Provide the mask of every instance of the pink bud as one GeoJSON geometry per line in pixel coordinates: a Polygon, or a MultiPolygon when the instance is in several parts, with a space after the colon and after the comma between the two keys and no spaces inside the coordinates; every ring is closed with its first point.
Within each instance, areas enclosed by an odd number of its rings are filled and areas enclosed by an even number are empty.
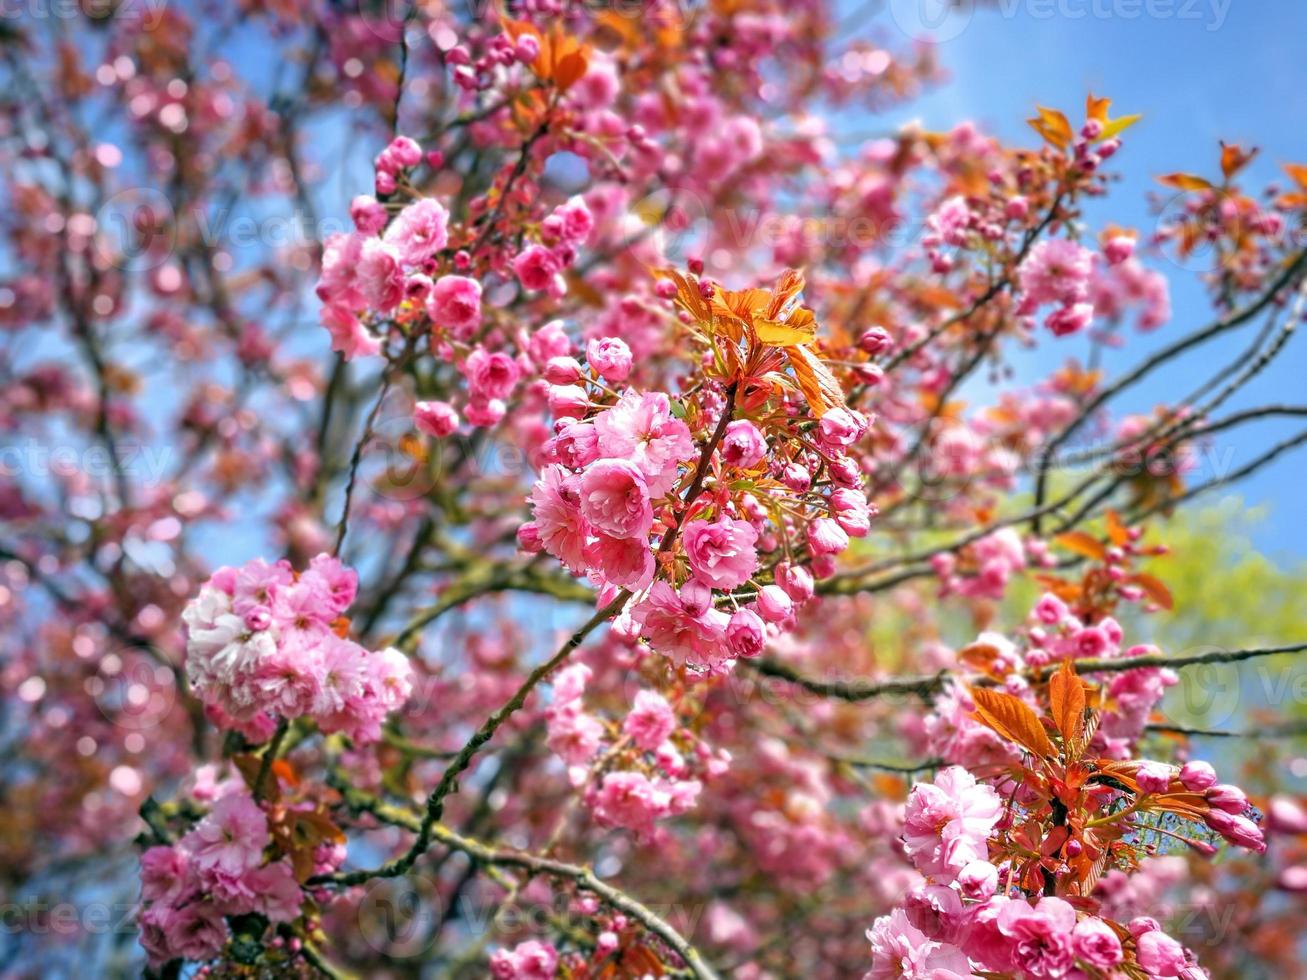
{"type": "Polygon", "coordinates": [[[1147,761],[1140,764],[1136,772],[1136,781],[1141,792],[1146,794],[1165,793],[1169,788],[1174,771],[1172,767],[1161,763],[1147,761]]]}
{"type": "Polygon", "coordinates": [[[416,427],[425,434],[439,438],[446,437],[455,431],[459,423],[459,416],[452,406],[442,401],[421,401],[416,404],[414,411],[414,419],[416,427]]]}
{"type": "Polygon", "coordinates": [[[788,561],[777,566],[775,575],[777,583],[794,602],[799,603],[805,602],[813,596],[815,589],[813,577],[809,570],[802,566],[791,565],[788,561]]]}
{"type": "Polygon", "coordinates": [[[549,359],[542,373],[546,381],[553,385],[567,386],[576,384],[583,375],[582,367],[574,358],[565,356],[558,356],[549,359]]]}
{"type": "Polygon", "coordinates": [[[543,544],[538,526],[533,522],[527,522],[519,527],[516,533],[519,548],[529,554],[537,554],[543,550],[543,544]]]}
{"type": "Polygon", "coordinates": [[[387,216],[384,208],[372,195],[358,195],[351,201],[350,208],[351,219],[359,232],[366,235],[377,234],[386,224],[387,216]]]}
{"type": "Polygon", "coordinates": [[[1104,255],[1110,265],[1118,265],[1131,257],[1135,248],[1135,239],[1125,235],[1118,235],[1111,238],[1104,247],[1104,255]]]}
{"type": "Polygon", "coordinates": [[[1213,767],[1207,761],[1195,760],[1186,763],[1181,769],[1179,775],[1180,780],[1187,790],[1194,792],[1201,792],[1216,784],[1217,776],[1213,767]]]}
{"type": "Polygon", "coordinates": [[[589,399],[584,389],[575,385],[556,385],[549,388],[548,401],[551,412],[556,418],[570,417],[579,418],[584,417],[589,408],[589,399]]]}
{"type": "Polygon", "coordinates": [[[859,345],[862,350],[873,356],[883,353],[891,346],[892,340],[888,332],[883,327],[875,326],[865,331],[859,338],[859,345]]]}
{"type": "Polygon", "coordinates": [[[587,344],[587,362],[601,377],[610,382],[620,382],[628,376],[632,368],[633,357],[629,346],[619,338],[594,338],[587,344]]]}
{"type": "Polygon", "coordinates": [[[849,535],[833,519],[823,517],[814,519],[808,529],[808,545],[814,555],[831,555],[840,553],[847,549],[849,542],[849,535]]]}
{"type": "Polygon", "coordinates": [[[1228,784],[1219,784],[1211,787],[1205,791],[1205,798],[1210,806],[1229,814],[1241,814],[1247,807],[1247,798],[1243,791],[1238,787],[1228,784]]]}
{"type": "Polygon", "coordinates": [[[749,658],[756,657],[763,651],[765,644],[765,625],[761,617],[751,609],[745,608],[733,612],[726,629],[727,643],[734,655],[738,657],[749,658]]]}
{"type": "Polygon", "coordinates": [[[766,585],[760,590],[756,602],[758,612],[765,621],[772,622],[782,622],[791,616],[793,609],[792,600],[778,585],[766,585]]]}
{"type": "Polygon", "coordinates": [[[539,56],[540,48],[538,39],[530,34],[523,34],[515,41],[514,52],[519,61],[525,64],[532,62],[539,56]]]}

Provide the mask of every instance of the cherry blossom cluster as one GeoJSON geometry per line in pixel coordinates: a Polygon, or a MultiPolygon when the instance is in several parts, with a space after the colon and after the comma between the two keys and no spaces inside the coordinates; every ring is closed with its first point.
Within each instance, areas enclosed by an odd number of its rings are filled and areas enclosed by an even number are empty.
{"type": "Polygon", "coordinates": [[[1291,973],[1299,964],[1307,821],[1267,739],[1244,772],[1201,762],[1199,736],[1160,723],[1178,676],[1167,635],[1205,624],[1142,535],[1145,522],[1208,490],[1181,451],[1247,419],[1302,416],[1296,405],[1222,409],[1278,356],[1300,318],[1307,166],[1287,164],[1283,186],[1245,191],[1255,153],[1226,143],[1209,172],[1162,175],[1173,195],[1154,230],[1112,224],[1100,204],[1130,161],[1108,99],[1089,94],[1082,115],[1039,106],[1026,136],[1001,141],[976,124],[862,123],[944,78],[937,46],[898,47],[902,31],[826,2],[404,4],[280,3],[133,6],[6,21],[0,159],[5,265],[0,281],[0,429],[11,444],[0,471],[0,693],[3,699],[0,865],[14,894],[136,898],[143,948],[26,922],[5,967],[19,976],[148,969],[152,976],[367,976],[413,969],[530,980],[660,976],[838,979],[856,975],[1090,979],[1291,973]],[[1215,327],[1170,321],[1164,256],[1210,286],[1215,327]],[[1238,916],[1195,966],[1176,906],[1238,916]],[[1146,389],[1151,411],[1122,414],[1174,355],[1202,346],[1195,383],[1146,389]],[[1133,369],[1113,351],[1169,325],[1133,369]],[[1014,629],[997,625],[1009,603],[1044,593],[1014,629]],[[397,935],[394,908],[413,913],[421,936],[397,935]],[[142,853],[140,874],[117,857],[133,838],[142,853]]]}
{"type": "Polygon", "coordinates": [[[1016,641],[996,633],[983,633],[958,656],[1000,683],[998,694],[952,681],[923,725],[923,737],[948,765],[931,781],[914,784],[903,813],[903,851],[923,877],[897,909],[878,919],[869,933],[874,959],[870,977],[957,975],[969,978],[980,970],[1033,978],[1070,976],[1105,977],[1135,969],[1150,977],[1206,977],[1193,953],[1162,931],[1155,917],[1139,914],[1123,925],[1110,918],[1131,878],[1148,859],[1147,837],[1176,842],[1203,856],[1215,853],[1214,838],[1259,854],[1267,849],[1264,834],[1243,790],[1220,782],[1212,765],[1197,759],[1179,765],[1139,759],[1137,747],[1153,709],[1176,676],[1166,668],[1148,667],[1076,674],[1071,665],[1084,660],[1112,663],[1156,653],[1146,646],[1122,648],[1123,630],[1110,615],[1086,624],[1057,594],[1040,597],[1016,641]],[[1037,719],[1051,714],[1048,726],[1062,738],[1055,748],[1037,719]],[[1097,708],[1089,707],[1087,683],[1098,684],[1097,708]]]}
{"type": "Polygon", "coordinates": [[[217,799],[207,814],[174,845],[151,847],[141,855],[141,941],[155,967],[174,959],[209,960],[222,950],[229,940],[225,917],[257,913],[273,923],[287,923],[299,917],[303,894],[289,859],[266,860],[265,854],[272,842],[265,811],[242,789],[233,788],[217,799]]]}
{"type": "Polygon", "coordinates": [[[343,618],[355,595],[358,576],[329,554],[320,554],[300,573],[285,560],[271,564],[256,558],[237,568],[225,567],[215,571],[181,615],[187,630],[186,673],[191,686],[219,722],[239,730],[257,742],[269,738],[278,719],[312,718],[324,732],[343,732],[356,741],[375,741],[384,717],[403,706],[411,691],[411,670],[407,656],[392,647],[371,653],[341,634],[348,621],[343,618]]]}
{"type": "Polygon", "coordinates": [[[553,684],[553,700],[546,712],[547,744],[567,765],[571,783],[584,792],[585,802],[601,825],[624,827],[647,839],[658,819],[683,814],[695,806],[703,781],[722,775],[729,764],[729,753],[715,751],[701,738],[680,723],[673,705],[659,692],[643,688],[635,693],[629,713],[618,729],[585,709],[583,698],[592,670],[584,664],[575,664],[561,671],[553,684]]]}

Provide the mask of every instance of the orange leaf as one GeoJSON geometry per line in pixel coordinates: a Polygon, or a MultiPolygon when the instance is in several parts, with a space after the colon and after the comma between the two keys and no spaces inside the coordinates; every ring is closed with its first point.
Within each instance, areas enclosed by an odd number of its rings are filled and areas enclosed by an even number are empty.
{"type": "Polygon", "coordinates": [[[554,68],[554,79],[560,89],[565,91],[586,74],[588,67],[588,58],[583,50],[578,50],[569,53],[560,58],[554,68]]]}
{"type": "Polygon", "coordinates": [[[1103,560],[1106,556],[1106,550],[1103,544],[1085,532],[1077,531],[1070,531],[1057,536],[1054,541],[1062,547],[1097,561],[1103,560]]]}
{"type": "Polygon", "coordinates": [[[962,664],[983,673],[996,678],[1002,677],[1003,673],[996,669],[996,665],[1001,662],[1001,651],[996,647],[990,644],[976,642],[971,644],[958,651],[957,657],[962,664]]]}
{"type": "Polygon", "coordinates": [[[1198,176],[1185,173],[1173,173],[1157,177],[1158,182],[1184,191],[1194,191],[1211,190],[1214,186],[1210,181],[1198,176]]]}
{"type": "Polygon", "coordinates": [[[1038,116],[1027,121],[1045,140],[1062,149],[1066,149],[1073,139],[1073,132],[1069,122],[1064,114],[1057,110],[1037,106],[1038,116]]]}
{"type": "Polygon", "coordinates": [[[798,383],[814,415],[819,419],[832,408],[841,407],[845,404],[843,391],[838,381],[821,360],[805,346],[790,346],[784,348],[798,383]]]}
{"type": "Polygon", "coordinates": [[[1058,730],[1063,736],[1069,757],[1075,753],[1084,731],[1084,717],[1086,698],[1083,685],[1070,660],[1064,660],[1061,669],[1049,680],[1049,693],[1051,713],[1058,730]]]}
{"type": "Polygon", "coordinates": [[[1227,144],[1221,142],[1221,167],[1226,180],[1230,179],[1253,159],[1259,151],[1256,147],[1245,153],[1238,144],[1227,144]]]}
{"type": "Polygon", "coordinates": [[[1027,749],[1041,758],[1056,758],[1057,752],[1035,712],[1022,700],[1008,693],[982,688],[972,688],[969,692],[976,705],[974,717],[1006,739],[1027,749]]]}
{"type": "Polygon", "coordinates": [[[1119,547],[1123,546],[1129,542],[1129,531],[1122,523],[1117,513],[1109,510],[1106,515],[1106,521],[1109,538],[1113,544],[1119,547]]]}
{"type": "Polygon", "coordinates": [[[1146,573],[1138,573],[1129,577],[1129,581],[1139,586],[1153,602],[1167,610],[1172,610],[1174,606],[1174,600],[1168,588],[1160,579],[1146,573]]]}
{"type": "Polygon", "coordinates": [[[1106,123],[1111,102],[1109,98],[1097,98],[1090,93],[1087,97],[1086,106],[1086,115],[1088,119],[1096,120],[1103,123],[1106,123]]]}
{"type": "Polygon", "coordinates": [[[1287,163],[1282,166],[1288,175],[1305,191],[1307,191],[1307,165],[1287,163]]]}

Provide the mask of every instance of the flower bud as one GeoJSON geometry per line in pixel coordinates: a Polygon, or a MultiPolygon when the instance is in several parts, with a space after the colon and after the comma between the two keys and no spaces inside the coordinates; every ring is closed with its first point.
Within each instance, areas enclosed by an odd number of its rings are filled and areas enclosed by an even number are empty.
{"type": "Polygon", "coordinates": [[[760,590],[756,602],[757,611],[762,618],[769,622],[782,622],[791,616],[793,608],[792,600],[778,585],[766,585],[760,590]]]}
{"type": "Polygon", "coordinates": [[[551,384],[563,386],[576,385],[583,375],[583,370],[580,364],[574,358],[566,356],[557,356],[549,359],[544,368],[542,374],[545,380],[551,384]]]}
{"type": "Polygon", "coordinates": [[[421,401],[416,404],[414,411],[414,422],[419,431],[427,435],[439,438],[446,437],[455,431],[459,423],[459,416],[452,406],[442,401],[421,401]]]}
{"type": "Polygon", "coordinates": [[[1179,775],[1180,780],[1186,789],[1192,792],[1201,792],[1215,785],[1217,781],[1217,776],[1213,767],[1207,762],[1199,760],[1193,760],[1182,766],[1179,775]]]}

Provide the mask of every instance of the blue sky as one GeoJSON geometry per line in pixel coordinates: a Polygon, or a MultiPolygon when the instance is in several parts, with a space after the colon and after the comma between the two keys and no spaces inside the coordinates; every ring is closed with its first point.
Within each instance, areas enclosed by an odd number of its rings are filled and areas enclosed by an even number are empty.
{"type": "MultiPolygon", "coordinates": [[[[1280,162],[1307,162],[1307,101],[1301,95],[1307,75],[1303,38],[1307,37],[1307,4],[1299,0],[990,0],[992,9],[970,9],[939,19],[939,0],[888,0],[868,5],[841,4],[850,33],[876,32],[892,45],[922,34],[933,36],[951,80],[894,116],[896,121],[916,118],[929,128],[946,128],[968,118],[1000,137],[1031,145],[1035,138],[1024,122],[1037,103],[1062,108],[1076,120],[1087,91],[1114,98],[1114,113],[1144,113],[1144,120],[1128,133],[1125,148],[1111,166],[1122,178],[1106,203],[1087,212],[1092,226],[1112,221],[1150,231],[1157,220],[1149,213],[1147,195],[1158,190],[1156,175],[1176,170],[1215,173],[1219,139],[1257,146],[1263,150],[1244,183],[1250,191],[1281,178],[1280,162]]],[[[1305,457],[1289,455],[1240,485],[1247,502],[1269,504],[1270,515],[1254,535],[1260,547],[1278,559],[1307,555],[1307,496],[1301,488],[1305,457]]],[[[1161,257],[1148,260],[1172,280],[1173,322],[1148,338],[1131,333],[1131,344],[1105,359],[1108,372],[1118,372],[1146,351],[1208,321],[1211,313],[1194,274],[1161,257]]],[[[1247,342],[1254,327],[1193,353],[1120,402],[1122,408],[1145,410],[1159,400],[1188,390],[1247,342]]],[[[1304,338],[1298,337],[1253,387],[1225,406],[1227,411],[1269,403],[1303,404],[1304,338]]],[[[1237,467],[1302,426],[1300,421],[1260,423],[1213,447],[1210,464],[1237,467]]],[[[1087,340],[1075,338],[1043,345],[1021,372],[1033,378],[1071,355],[1085,356],[1087,340]]]]}

